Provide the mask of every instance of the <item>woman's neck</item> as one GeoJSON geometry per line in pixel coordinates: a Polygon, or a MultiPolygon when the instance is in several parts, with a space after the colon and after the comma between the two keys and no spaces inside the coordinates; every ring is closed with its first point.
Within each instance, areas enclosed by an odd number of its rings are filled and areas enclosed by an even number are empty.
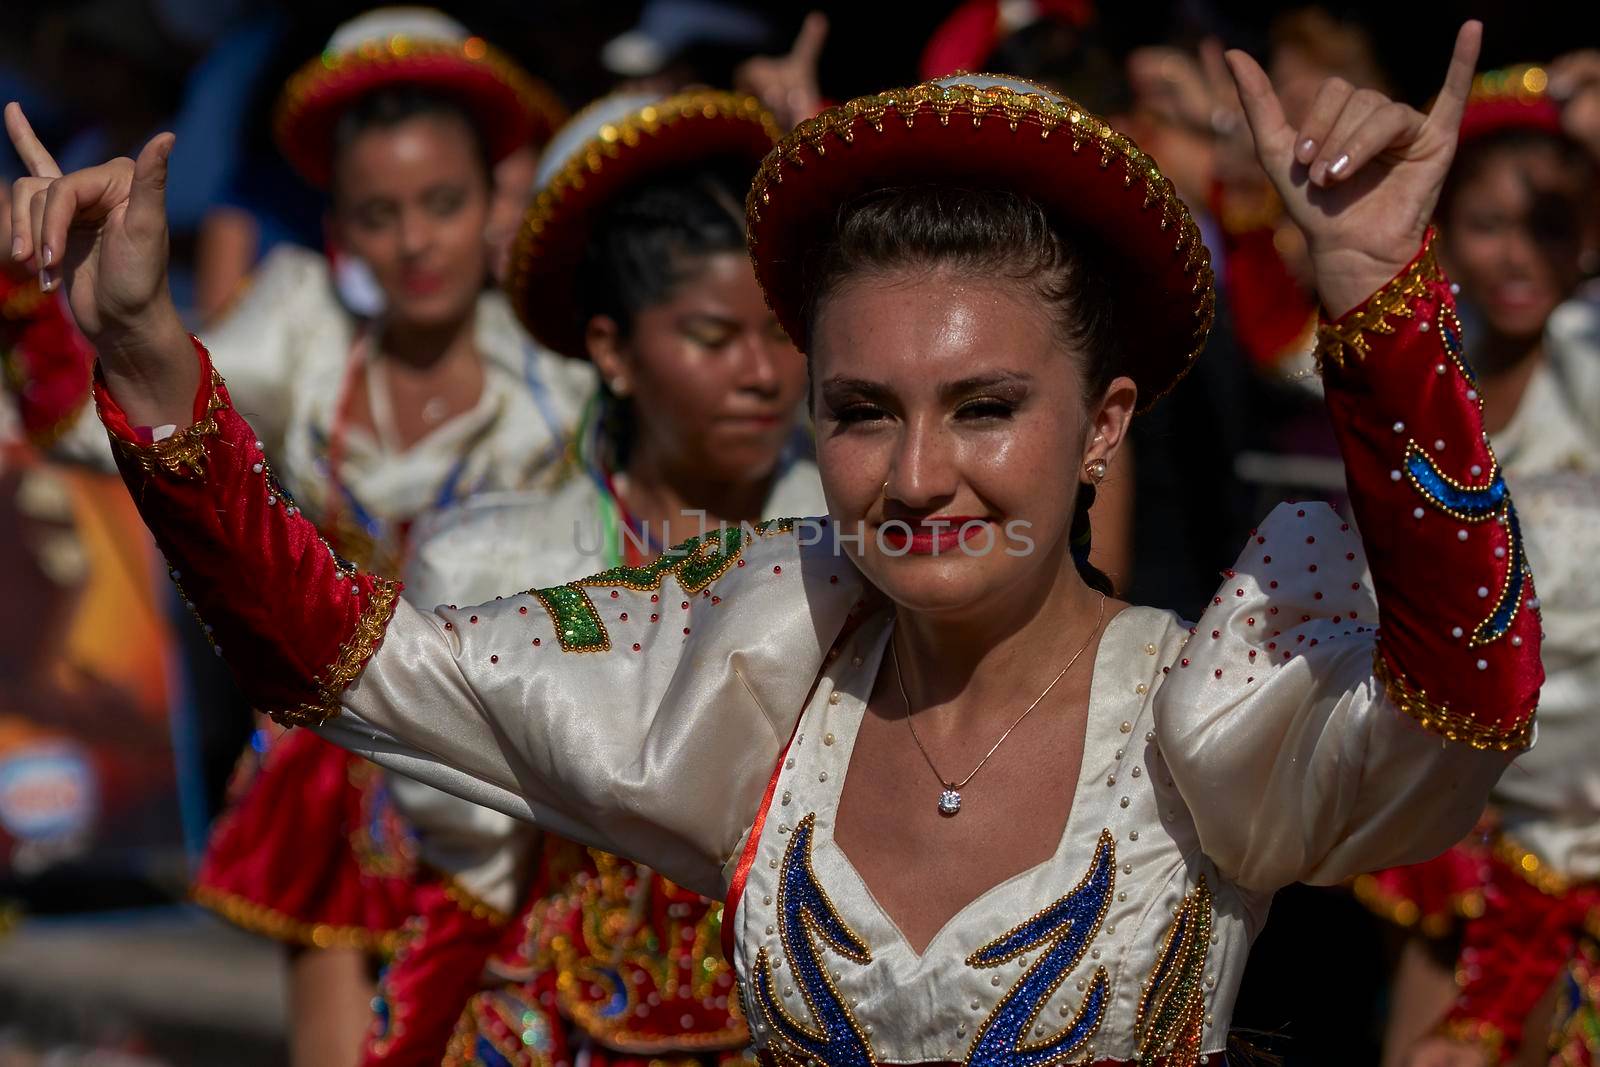
{"type": "Polygon", "coordinates": [[[396,366],[417,372],[426,372],[448,364],[476,358],[475,309],[469,308],[464,315],[436,324],[386,323],[377,336],[376,354],[396,366]]]}
{"type": "Polygon", "coordinates": [[[1543,334],[1521,339],[1489,334],[1480,341],[1473,357],[1483,404],[1484,428],[1492,434],[1503,430],[1510,424],[1522,402],[1526,389],[1534,374],[1546,359],[1543,334]]]}
{"type": "Polygon", "coordinates": [[[1101,619],[1101,594],[1085,584],[1064,544],[1043,567],[1054,579],[1030,582],[1026,588],[1001,592],[985,610],[965,613],[958,619],[897,608],[895,643],[907,689],[917,709],[954,702],[971,708],[993,708],[1000,717],[1013,714],[1037,693],[1018,691],[1018,685],[1047,684],[1054,672],[1044,672],[1041,665],[1062,669],[1082,647],[1089,656],[1097,625],[1115,613],[1110,603],[1101,619]]]}
{"type": "Polygon", "coordinates": [[[753,522],[766,517],[763,511],[775,476],[770,473],[761,478],[737,482],[705,478],[687,470],[677,468],[642,450],[637,450],[623,469],[619,489],[629,515],[663,543],[678,543],[723,523],[753,522]]]}

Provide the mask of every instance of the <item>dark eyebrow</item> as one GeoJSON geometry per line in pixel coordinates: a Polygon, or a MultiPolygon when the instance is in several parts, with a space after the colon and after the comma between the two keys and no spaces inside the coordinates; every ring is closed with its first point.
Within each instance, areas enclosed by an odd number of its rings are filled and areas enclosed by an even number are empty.
{"type": "Polygon", "coordinates": [[[997,371],[990,373],[977,375],[951,382],[940,384],[939,389],[941,399],[948,403],[971,394],[990,390],[1011,391],[1026,390],[1033,382],[1032,376],[1024,373],[1008,371],[997,371]]]}
{"type": "Polygon", "coordinates": [[[846,398],[867,400],[882,403],[891,399],[891,391],[881,383],[869,380],[849,377],[836,376],[826,380],[821,387],[822,395],[831,403],[836,403],[846,398]]]}

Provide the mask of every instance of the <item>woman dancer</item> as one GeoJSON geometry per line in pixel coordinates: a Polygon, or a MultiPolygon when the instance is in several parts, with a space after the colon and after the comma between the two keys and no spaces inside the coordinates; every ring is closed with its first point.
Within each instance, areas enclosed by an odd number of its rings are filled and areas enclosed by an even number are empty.
{"type": "Polygon", "coordinates": [[[686,887],[729,896],[721,927],[742,979],[755,1043],[783,1063],[1209,1061],[1221,1051],[1248,942],[1277,887],[1432,854],[1465,832],[1507,757],[1528,743],[1539,681],[1537,601],[1462,363],[1449,294],[1426,225],[1451,157],[1482,27],[1467,23],[1431,115],[1330,82],[1300,128],[1291,128],[1257,64],[1230,54],[1263,162],[1315,251],[1327,390],[1348,463],[1361,537],[1316,505],[1283,506],[1262,525],[1191,634],[1169,613],[1110,602],[1077,560],[1089,537],[1075,520],[1135,413],[1179,378],[1210,322],[1208,257],[1172,187],[1133,145],[1069,102],[1004,78],[968,76],[858,99],[803,123],[768,156],[747,201],[757,278],[810,360],[827,518],[717,532],[655,563],[429,616],[397,600],[393,583],[332,560],[307,523],[263,502],[273,483],[220,379],[165,305],[160,190],[164,138],[140,157],[60,177],[15,108],[10,123],[30,172],[17,201],[49,200],[20,253],[47,249],[101,358],[97,399],[142,512],[260,705],[452,790],[653,866],[686,887]],[[73,220],[96,245],[66,242],[73,220]]]}
{"type": "MultiPolygon", "coordinates": [[[[412,603],[477,602],[504,588],[544,586],[585,570],[649,563],[674,537],[775,514],[813,513],[824,507],[814,464],[794,453],[806,366],[764,303],[747,256],[741,197],[778,132],[771,117],[752,97],[699,90],[666,98],[620,95],[593,103],[556,136],[544,157],[537,194],[516,248],[513,303],[536,340],[573,358],[593,360],[602,382],[580,438],[581,474],[551,492],[483,494],[426,522],[405,576],[412,603]]],[[[448,898],[429,896],[444,916],[420,915],[422,933],[383,974],[386,1027],[441,1031],[429,1062],[438,1064],[460,1015],[447,1063],[568,1064],[579,1047],[591,1065],[671,1057],[736,1055],[749,1035],[730,997],[733,976],[709,930],[719,908],[643,868],[548,837],[542,845],[528,825],[395,775],[389,787],[418,832],[419,856],[492,913],[518,915],[489,971],[499,979],[480,994],[486,950],[461,937],[448,898]],[[688,1007],[672,997],[667,975],[704,988],[688,1007]]]]}

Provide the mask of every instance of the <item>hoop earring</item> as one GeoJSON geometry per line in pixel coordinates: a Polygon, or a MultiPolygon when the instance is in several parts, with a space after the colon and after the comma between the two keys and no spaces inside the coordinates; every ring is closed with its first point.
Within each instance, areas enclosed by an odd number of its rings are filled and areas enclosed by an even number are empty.
{"type": "Polygon", "coordinates": [[[1106,476],[1108,467],[1105,459],[1097,459],[1085,465],[1085,471],[1093,484],[1098,486],[1106,476]]]}
{"type": "Polygon", "coordinates": [[[887,479],[883,484],[881,491],[881,495],[882,499],[887,500],[888,498],[888,487],[889,483],[887,479]]]}

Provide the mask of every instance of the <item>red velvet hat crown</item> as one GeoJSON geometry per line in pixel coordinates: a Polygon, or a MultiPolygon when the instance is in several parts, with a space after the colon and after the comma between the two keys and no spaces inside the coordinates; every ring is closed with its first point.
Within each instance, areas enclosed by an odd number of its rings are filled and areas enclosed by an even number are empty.
{"type": "Polygon", "coordinates": [[[557,353],[586,359],[585,324],[577,316],[576,272],[595,222],[617,196],[655,174],[702,161],[717,159],[744,161],[752,174],[780,133],[770,113],[753,97],[724,91],[695,90],[664,98],[641,94],[614,94],[589,105],[556,134],[542,156],[536,191],[513,246],[505,287],[519,317],[535,339],[557,353]]]}
{"type": "Polygon", "coordinates": [[[747,201],[750,251],[768,302],[791,338],[801,339],[808,252],[830,232],[839,206],[864,193],[889,186],[941,183],[1012,190],[1034,199],[1065,232],[1092,234],[1109,253],[1114,297],[1123,313],[1119,321],[1127,373],[1137,384],[1143,411],[1182,379],[1203,346],[1215,315],[1211,259],[1186,206],[1150,157],[1081,106],[1042,87],[1005,75],[959,75],[856,99],[803,122],[765,158],[747,201]]]}
{"type": "Polygon", "coordinates": [[[526,144],[542,145],[567,114],[553,92],[487,43],[441,13],[427,8],[378,8],[344,24],[333,34],[322,54],[304,65],[287,83],[277,106],[274,127],[278,143],[291,164],[313,185],[325,188],[332,180],[333,135],[339,116],[356,100],[373,90],[396,84],[418,85],[442,92],[461,102],[474,118],[494,163],[526,144]]]}

